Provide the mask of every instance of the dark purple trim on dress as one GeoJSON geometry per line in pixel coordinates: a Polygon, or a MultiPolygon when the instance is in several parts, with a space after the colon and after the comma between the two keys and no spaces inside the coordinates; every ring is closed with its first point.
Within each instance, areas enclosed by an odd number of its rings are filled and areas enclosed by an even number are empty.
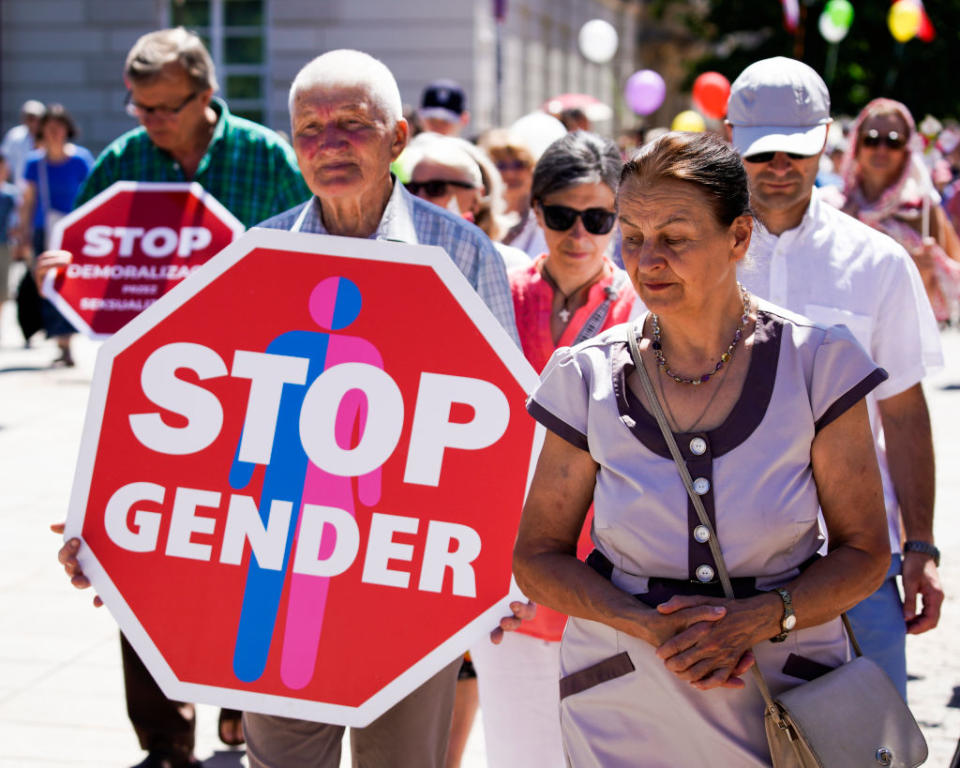
{"type": "Polygon", "coordinates": [[[589,452],[588,437],[572,427],[531,398],[527,403],[526,409],[530,415],[548,429],[581,450],[589,452]]]}
{"type": "MultiPolygon", "coordinates": [[[[686,459],[697,458],[688,451],[689,441],[697,435],[706,437],[712,457],[719,457],[735,449],[750,436],[763,420],[775,386],[782,336],[784,320],[760,308],[757,316],[751,360],[739,399],[723,423],[714,429],[704,433],[675,433],[675,437],[686,459]]],[[[643,445],[662,458],[671,459],[670,453],[653,415],[649,413],[627,384],[627,378],[634,368],[627,342],[623,341],[620,349],[613,351],[611,359],[613,389],[622,421],[643,445]]]]}
{"type": "Polygon", "coordinates": [[[559,682],[561,700],[567,697],[581,692],[600,684],[620,677],[634,671],[635,667],[628,653],[624,651],[584,669],[561,678],[559,682]]]}
{"type": "Polygon", "coordinates": [[[884,368],[876,368],[857,384],[832,403],[815,423],[815,432],[817,433],[852,407],[881,383],[890,377],[884,368]]]}

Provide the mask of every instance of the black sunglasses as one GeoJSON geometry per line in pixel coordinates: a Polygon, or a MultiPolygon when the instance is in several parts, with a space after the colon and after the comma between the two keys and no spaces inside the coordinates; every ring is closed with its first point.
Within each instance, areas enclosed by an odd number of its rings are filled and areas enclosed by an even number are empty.
{"type": "Polygon", "coordinates": [[[444,197],[447,193],[447,187],[451,186],[466,189],[476,189],[474,185],[466,182],[449,180],[429,180],[431,181],[418,182],[410,181],[405,184],[406,189],[415,195],[419,195],[420,190],[423,189],[428,197],[444,197]]]}
{"type": "Polygon", "coordinates": [[[891,131],[882,136],[877,129],[871,129],[863,135],[861,140],[864,147],[875,148],[884,143],[888,149],[897,150],[901,149],[905,146],[907,139],[896,131],[891,131]]]}
{"type": "Polygon", "coordinates": [[[512,160],[496,162],[495,164],[498,170],[502,172],[507,171],[519,171],[527,169],[529,165],[526,161],[516,159],[512,160]]]}
{"type": "MultiPolygon", "coordinates": [[[[776,152],[762,152],[743,157],[744,161],[752,163],[768,163],[773,160],[776,152]]],[[[810,155],[786,152],[786,156],[793,160],[800,160],[809,158],[810,155]]]]}
{"type": "Polygon", "coordinates": [[[578,217],[582,220],[585,230],[589,233],[595,235],[602,235],[610,232],[616,221],[616,213],[602,208],[590,208],[582,211],[565,206],[557,205],[544,205],[541,202],[540,207],[543,214],[544,222],[549,229],[557,231],[566,231],[573,227],[578,217]]]}

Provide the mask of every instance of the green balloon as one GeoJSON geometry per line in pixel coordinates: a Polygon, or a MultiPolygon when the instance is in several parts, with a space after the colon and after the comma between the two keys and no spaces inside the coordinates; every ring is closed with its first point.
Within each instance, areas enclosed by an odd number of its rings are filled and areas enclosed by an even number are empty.
{"type": "Polygon", "coordinates": [[[854,12],[853,5],[847,0],[828,0],[824,12],[835,26],[845,30],[849,28],[852,23],[854,12]]]}

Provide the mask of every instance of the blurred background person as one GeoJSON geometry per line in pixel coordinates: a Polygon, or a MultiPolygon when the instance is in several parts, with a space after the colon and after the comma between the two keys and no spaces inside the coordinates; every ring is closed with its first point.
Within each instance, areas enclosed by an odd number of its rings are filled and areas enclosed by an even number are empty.
{"type": "Polygon", "coordinates": [[[851,130],[849,144],[843,163],[843,211],[894,238],[909,252],[916,262],[937,320],[942,323],[948,322],[960,296],[960,240],[942,207],[928,170],[922,161],[914,119],[906,106],[897,101],[883,98],[871,101],[859,114],[851,130]]]}
{"type": "MultiPolygon", "coordinates": [[[[19,239],[21,243],[30,243],[34,255],[45,252],[55,223],[72,210],[76,198],[95,161],[89,150],[73,143],[76,133],[75,123],[66,109],[61,104],[51,104],[40,120],[36,136],[42,147],[29,153],[24,172],[23,198],[19,215],[19,239]]],[[[41,308],[44,329],[48,338],[55,338],[60,355],[53,361],[55,365],[74,366],[70,341],[75,329],[47,299],[41,299],[41,308]]]]}
{"type": "Polygon", "coordinates": [[[423,133],[414,140],[404,158],[404,163],[410,170],[410,179],[406,185],[407,189],[420,198],[458,214],[475,224],[491,239],[504,261],[507,269],[528,264],[530,260],[522,250],[504,245],[500,242],[516,219],[515,214],[508,214],[504,197],[504,185],[498,170],[484,151],[463,139],[432,133],[423,133]]]}
{"type": "Polygon", "coordinates": [[[507,211],[517,215],[517,220],[502,239],[504,243],[523,250],[529,257],[534,258],[546,251],[546,241],[531,207],[531,189],[535,159],[528,145],[520,137],[505,129],[498,129],[486,133],[479,143],[493,161],[503,180],[505,187],[504,196],[507,211]]]}
{"type": "Polygon", "coordinates": [[[5,157],[0,151],[0,311],[8,297],[9,281],[9,270],[12,259],[11,231],[15,222],[18,203],[18,190],[11,182],[7,181],[9,168],[5,157]]]}
{"type": "MultiPolygon", "coordinates": [[[[530,265],[508,273],[523,353],[534,368],[540,372],[557,347],[573,345],[629,318],[636,296],[628,275],[604,256],[616,229],[615,195],[622,161],[613,142],[579,130],[565,135],[547,148],[534,169],[532,187],[535,215],[544,230],[547,247],[530,265]]],[[[524,622],[516,632],[507,633],[499,645],[482,643],[471,651],[477,671],[488,761],[491,766],[512,765],[550,768],[564,764],[559,718],[559,646],[567,616],[540,605],[533,620],[524,622]]],[[[585,557],[591,548],[588,519],[580,538],[580,554],[585,557]]]]}
{"type": "Polygon", "coordinates": [[[445,79],[435,81],[427,85],[422,94],[418,115],[422,130],[458,137],[469,122],[470,116],[466,108],[466,95],[462,87],[455,81],[445,79]]]}
{"type": "MultiPolygon", "coordinates": [[[[22,182],[27,156],[35,147],[35,141],[40,119],[46,110],[44,104],[36,100],[28,100],[21,106],[21,122],[7,131],[0,145],[0,153],[7,158],[7,172],[11,181],[18,185],[22,182]]],[[[3,176],[0,181],[5,180],[9,177],[3,176]]]]}

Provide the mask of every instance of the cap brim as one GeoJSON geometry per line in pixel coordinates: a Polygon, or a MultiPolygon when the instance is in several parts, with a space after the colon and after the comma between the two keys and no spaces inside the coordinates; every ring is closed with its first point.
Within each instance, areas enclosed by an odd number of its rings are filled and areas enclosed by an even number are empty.
{"type": "Polygon", "coordinates": [[[732,143],[742,157],[767,152],[786,152],[809,156],[818,154],[824,147],[828,128],[827,124],[812,126],[732,126],[732,143]]]}
{"type": "Polygon", "coordinates": [[[460,115],[448,109],[437,107],[431,107],[427,108],[419,108],[418,115],[422,118],[427,118],[440,119],[450,123],[456,123],[460,121],[460,115]]]}

